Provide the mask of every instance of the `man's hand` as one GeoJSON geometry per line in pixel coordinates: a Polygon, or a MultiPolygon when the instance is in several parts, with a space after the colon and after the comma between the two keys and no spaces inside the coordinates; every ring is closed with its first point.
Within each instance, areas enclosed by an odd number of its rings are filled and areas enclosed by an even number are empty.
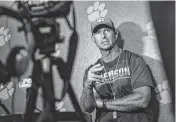
{"type": "Polygon", "coordinates": [[[101,81],[103,78],[102,76],[101,78],[99,71],[100,73],[103,69],[105,67],[100,65],[102,64],[97,64],[93,66],[89,69],[87,76],[87,78],[85,86],[91,88],[92,88],[95,82],[97,81],[101,81]]]}

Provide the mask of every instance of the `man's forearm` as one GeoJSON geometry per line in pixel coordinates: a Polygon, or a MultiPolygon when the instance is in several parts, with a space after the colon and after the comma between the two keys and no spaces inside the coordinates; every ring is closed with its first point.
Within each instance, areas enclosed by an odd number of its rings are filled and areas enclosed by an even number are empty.
{"type": "Polygon", "coordinates": [[[96,107],[96,104],[95,99],[93,94],[93,90],[89,88],[87,88],[85,87],[82,92],[81,101],[82,108],[83,108],[85,112],[89,112],[89,113],[93,112],[96,107]]]}
{"type": "Polygon", "coordinates": [[[29,53],[33,53],[32,52],[34,49],[35,44],[35,40],[32,32],[28,32],[27,35],[28,45],[28,49],[29,53]]]}
{"type": "Polygon", "coordinates": [[[115,99],[111,99],[106,102],[106,108],[110,110],[125,111],[129,111],[127,112],[137,110],[141,108],[145,108],[147,107],[150,100],[150,98],[146,99],[140,94],[136,93],[132,94],[131,94],[121,98],[115,99]]]}

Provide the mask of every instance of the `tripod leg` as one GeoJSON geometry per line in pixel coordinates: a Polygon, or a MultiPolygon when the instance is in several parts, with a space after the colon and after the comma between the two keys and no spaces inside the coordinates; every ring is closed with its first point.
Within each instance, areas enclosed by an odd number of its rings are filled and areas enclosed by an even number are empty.
{"type": "Polygon", "coordinates": [[[24,122],[32,122],[32,115],[36,107],[36,102],[38,91],[38,89],[40,85],[39,80],[40,82],[40,71],[39,73],[40,69],[39,71],[40,67],[39,62],[35,62],[34,65],[32,76],[32,85],[30,89],[30,93],[28,99],[28,101],[26,107],[24,119],[24,122]]]}
{"type": "Polygon", "coordinates": [[[54,88],[53,84],[52,71],[52,66],[50,64],[50,60],[51,59],[47,58],[43,60],[42,63],[43,78],[42,89],[44,96],[43,95],[45,102],[46,100],[46,104],[45,115],[43,113],[43,117],[47,117],[48,119],[52,119],[49,121],[52,122],[56,122],[57,120],[57,114],[55,108],[55,103],[54,88]],[[51,117],[52,118],[49,118],[50,116],[47,115],[51,114],[51,117]]]}

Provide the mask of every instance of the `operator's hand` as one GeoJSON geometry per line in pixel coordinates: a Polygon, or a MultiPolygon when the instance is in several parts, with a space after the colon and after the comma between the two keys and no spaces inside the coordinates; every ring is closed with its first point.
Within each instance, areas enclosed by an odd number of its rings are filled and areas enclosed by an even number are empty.
{"type": "Polygon", "coordinates": [[[96,107],[99,108],[103,108],[103,100],[99,98],[94,100],[97,102],[96,103],[96,107]]]}
{"type": "Polygon", "coordinates": [[[105,67],[100,64],[97,64],[93,66],[89,69],[87,76],[87,79],[85,84],[88,88],[92,88],[95,82],[98,81],[100,81],[104,78],[100,75],[99,71],[100,73],[103,69],[105,67]]]}
{"type": "Polygon", "coordinates": [[[58,58],[60,54],[59,44],[57,42],[55,45],[55,52],[50,55],[54,57],[57,58],[58,58]]]}
{"type": "Polygon", "coordinates": [[[41,60],[46,56],[44,54],[40,54],[40,49],[37,49],[35,53],[34,52],[35,60],[41,60]]]}
{"type": "Polygon", "coordinates": [[[25,29],[27,32],[28,33],[32,31],[32,27],[31,22],[27,21],[29,20],[24,19],[24,25],[25,29]]]}

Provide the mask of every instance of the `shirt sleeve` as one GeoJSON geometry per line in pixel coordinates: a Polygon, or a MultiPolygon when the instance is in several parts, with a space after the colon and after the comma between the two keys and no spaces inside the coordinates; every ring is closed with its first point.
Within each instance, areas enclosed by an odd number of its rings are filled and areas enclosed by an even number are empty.
{"type": "Polygon", "coordinates": [[[153,87],[153,83],[151,75],[151,73],[150,73],[148,68],[145,62],[142,57],[138,56],[140,57],[136,57],[133,62],[131,68],[132,68],[131,71],[131,79],[132,89],[135,89],[139,87],[145,86],[149,86],[153,87]]]}

